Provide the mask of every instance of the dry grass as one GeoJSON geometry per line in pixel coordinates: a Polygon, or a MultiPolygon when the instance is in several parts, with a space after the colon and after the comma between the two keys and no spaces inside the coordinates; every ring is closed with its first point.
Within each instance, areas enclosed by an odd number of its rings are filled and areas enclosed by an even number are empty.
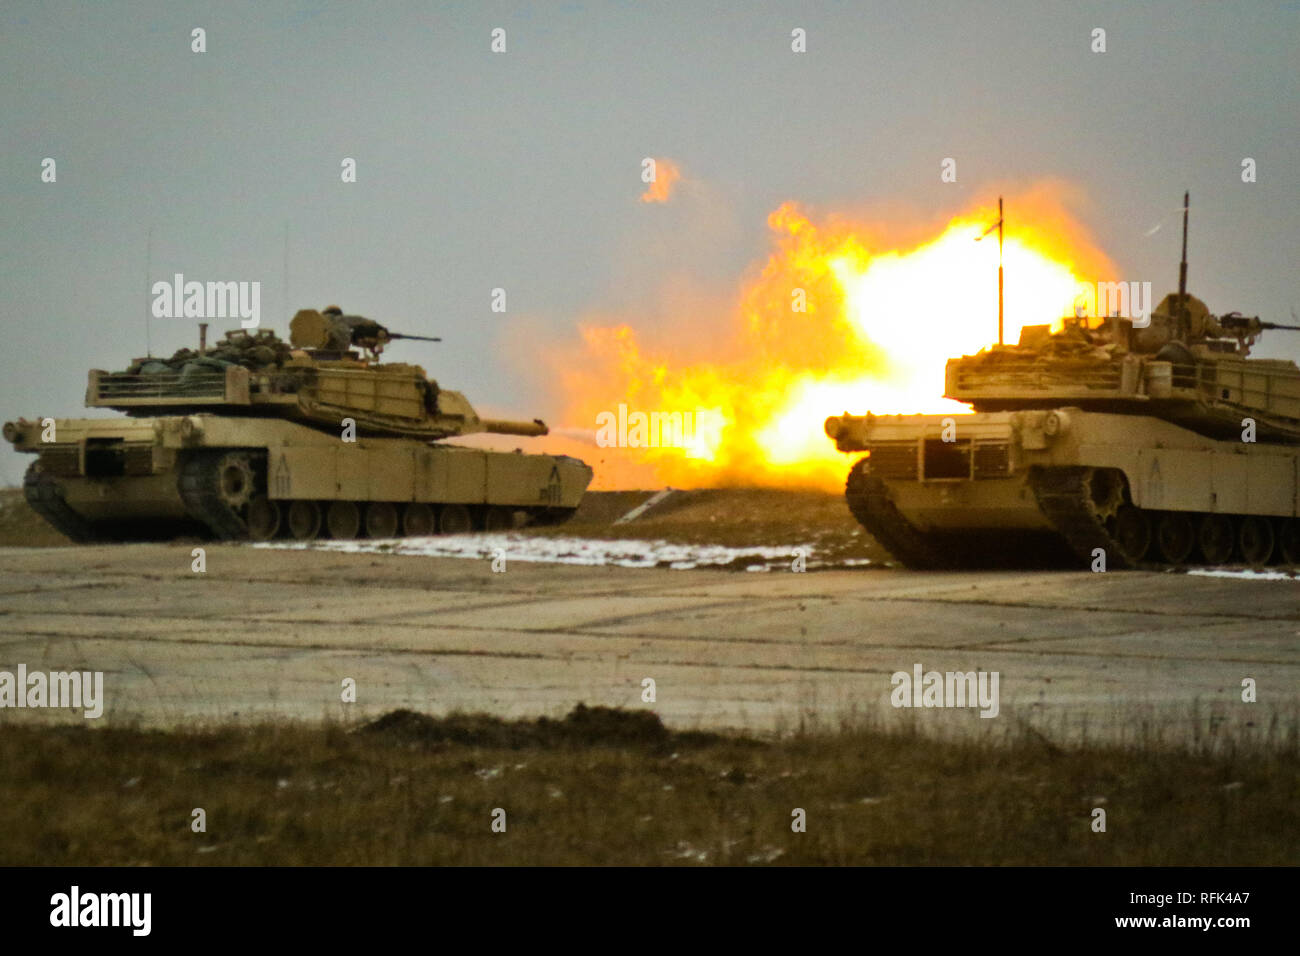
{"type": "Polygon", "coordinates": [[[1271,748],[1195,750],[1050,745],[1037,738],[945,742],[867,729],[800,735],[772,741],[667,732],[651,714],[594,710],[573,713],[564,721],[507,722],[484,716],[389,715],[368,730],[333,725],[233,727],[191,732],[8,726],[0,728],[0,863],[7,865],[375,864],[556,865],[595,864],[830,864],[1293,865],[1300,861],[1300,778],[1295,729],[1271,748]],[[1092,809],[1107,809],[1107,833],[1092,832],[1092,809]],[[791,832],[791,811],[807,810],[807,833],[791,832]],[[207,832],[190,831],[191,811],[206,810],[207,832]],[[492,833],[491,813],[505,808],[507,831],[492,833]]]}

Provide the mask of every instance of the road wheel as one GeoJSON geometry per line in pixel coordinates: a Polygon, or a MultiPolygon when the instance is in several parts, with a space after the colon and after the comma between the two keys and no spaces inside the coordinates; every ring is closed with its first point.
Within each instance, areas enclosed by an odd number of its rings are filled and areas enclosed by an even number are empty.
{"type": "Polygon", "coordinates": [[[1226,563],[1231,560],[1235,548],[1236,536],[1232,521],[1228,516],[1220,514],[1207,514],[1202,517],[1198,531],[1198,538],[1201,554],[1206,563],[1213,565],[1226,563]]]}
{"type": "Polygon", "coordinates": [[[281,514],[278,504],[260,494],[249,502],[246,519],[250,538],[255,541],[267,541],[273,539],[280,530],[281,514]]]}
{"type": "Polygon", "coordinates": [[[1238,533],[1238,546],[1244,561],[1252,565],[1263,565],[1268,563],[1274,551],[1275,539],[1272,525],[1267,518],[1259,516],[1246,516],[1241,521],[1238,533]]]}
{"type": "Polygon", "coordinates": [[[396,506],[389,502],[372,502],[367,505],[365,523],[368,536],[372,538],[392,538],[397,536],[398,526],[398,512],[396,506]]]}
{"type": "Polygon", "coordinates": [[[403,512],[402,525],[403,532],[406,536],[415,537],[429,536],[435,534],[436,521],[434,511],[429,505],[417,501],[406,505],[403,512]]]}
{"type": "Polygon", "coordinates": [[[326,524],[330,537],[336,540],[349,540],[358,538],[360,531],[360,513],[356,504],[350,501],[332,501],[328,507],[326,514],[326,524]]]}
{"type": "Polygon", "coordinates": [[[439,518],[439,531],[443,534],[464,534],[472,531],[472,521],[470,513],[466,506],[457,504],[445,505],[441,508],[439,518]]]}
{"type": "Polygon", "coordinates": [[[503,532],[512,530],[514,526],[514,514],[510,509],[499,507],[489,507],[484,516],[484,530],[488,532],[503,532]]]}
{"type": "Polygon", "coordinates": [[[322,516],[320,506],[314,501],[297,500],[291,503],[288,510],[287,521],[290,535],[295,539],[301,541],[309,541],[314,539],[319,535],[322,524],[322,516]]]}
{"type": "Polygon", "coordinates": [[[1196,536],[1195,527],[1189,515],[1181,512],[1168,512],[1160,516],[1155,535],[1157,552],[1166,563],[1177,565],[1185,563],[1196,545],[1196,536]]]}
{"type": "Polygon", "coordinates": [[[1288,564],[1300,564],[1300,521],[1293,519],[1281,519],[1278,523],[1276,538],[1279,552],[1283,561],[1288,564]]]}
{"type": "Polygon", "coordinates": [[[1152,542],[1152,531],[1150,519],[1146,512],[1132,505],[1123,505],[1117,512],[1114,525],[1114,537],[1126,559],[1132,563],[1140,562],[1145,556],[1152,542]]]}

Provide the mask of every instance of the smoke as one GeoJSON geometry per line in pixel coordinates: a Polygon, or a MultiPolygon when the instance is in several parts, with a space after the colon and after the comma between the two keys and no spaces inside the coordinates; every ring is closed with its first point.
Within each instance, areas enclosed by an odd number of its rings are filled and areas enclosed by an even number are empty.
{"type": "Polygon", "coordinates": [[[666,158],[652,159],[653,178],[648,182],[646,190],[640,197],[640,201],[644,203],[666,203],[669,199],[675,185],[681,178],[680,170],[674,162],[666,158]]]}
{"type": "MultiPolygon", "coordinates": [[[[768,215],[769,252],[729,288],[706,289],[684,303],[677,276],[661,277],[670,307],[638,306],[619,314],[582,315],[577,337],[529,354],[528,361],[547,370],[560,395],[546,404],[563,409],[552,437],[590,461],[596,421],[625,405],[633,411],[717,416],[723,423],[720,440],[702,447],[599,447],[595,487],[765,485],[840,488],[852,460],[836,451],[821,429],[829,414],[962,411],[966,409],[942,398],[944,361],[994,342],[997,330],[997,243],[972,241],[997,217],[997,194],[991,193],[954,216],[896,208],[820,212],[786,201],[768,215]]],[[[1022,325],[1057,321],[1067,313],[1080,279],[1113,275],[1112,265],[1070,209],[1083,201],[1068,185],[1054,181],[1006,191],[1007,341],[1014,342],[1022,325]]]]}

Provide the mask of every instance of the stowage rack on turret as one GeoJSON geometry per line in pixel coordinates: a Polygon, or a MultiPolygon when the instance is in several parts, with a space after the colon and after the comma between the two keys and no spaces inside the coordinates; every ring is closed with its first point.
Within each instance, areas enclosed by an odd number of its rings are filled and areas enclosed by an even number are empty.
{"type": "Polygon", "coordinates": [[[1281,325],[1234,313],[1216,317],[1194,296],[1171,293],[1156,307],[1143,328],[1129,318],[1109,317],[1091,329],[1082,318],[1067,317],[1062,330],[1050,335],[1047,326],[1026,326],[1019,345],[996,348],[947,362],[945,396],[970,404],[978,411],[999,411],[1071,404],[1083,409],[1155,416],[1217,438],[1240,433],[1244,416],[1256,421],[1260,441],[1300,441],[1300,369],[1291,361],[1248,358],[1252,346],[1264,330],[1300,330],[1300,326],[1281,325]]]}
{"type": "MultiPolygon", "coordinates": [[[[483,432],[537,436],[547,434],[542,423],[481,419],[461,393],[442,389],[416,365],[378,362],[361,356],[327,331],[322,313],[304,309],[292,320],[290,345],[283,342],[271,330],[232,330],[211,349],[181,349],[169,359],[137,359],[123,372],[91,371],[86,395],[86,406],[113,408],[134,416],[204,411],[284,418],[336,431],[343,417],[354,419],[357,433],[433,439],[483,432]]],[[[394,338],[422,338],[392,334],[373,320],[361,319],[370,326],[355,334],[357,341],[376,352],[394,338]]]]}

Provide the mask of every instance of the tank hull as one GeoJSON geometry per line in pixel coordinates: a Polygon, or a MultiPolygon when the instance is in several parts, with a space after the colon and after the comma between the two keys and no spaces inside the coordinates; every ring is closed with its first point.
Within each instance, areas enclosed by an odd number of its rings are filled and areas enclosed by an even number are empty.
{"type": "Polygon", "coordinates": [[[846,491],[853,514],[903,563],[920,567],[967,566],[1007,557],[1006,534],[1040,542],[1078,566],[1110,568],[1194,564],[1298,562],[1296,518],[1300,510],[1300,446],[1217,439],[1157,418],[1066,408],[947,416],[845,416],[827,420],[826,429],[842,451],[868,453],[853,467],[846,491]]]}
{"type": "Polygon", "coordinates": [[[568,457],[494,451],[401,438],[359,436],[353,441],[290,421],[197,414],[126,419],[58,419],[50,430],[37,423],[10,423],[5,433],[18,450],[37,454],[25,483],[28,500],[51,523],[77,540],[146,536],[156,527],[161,537],[186,526],[223,538],[292,536],[304,539],[332,533],[336,538],[513,528],[516,512],[539,524],[557,522],[573,514],[593,474],[585,463],[568,457]]]}

